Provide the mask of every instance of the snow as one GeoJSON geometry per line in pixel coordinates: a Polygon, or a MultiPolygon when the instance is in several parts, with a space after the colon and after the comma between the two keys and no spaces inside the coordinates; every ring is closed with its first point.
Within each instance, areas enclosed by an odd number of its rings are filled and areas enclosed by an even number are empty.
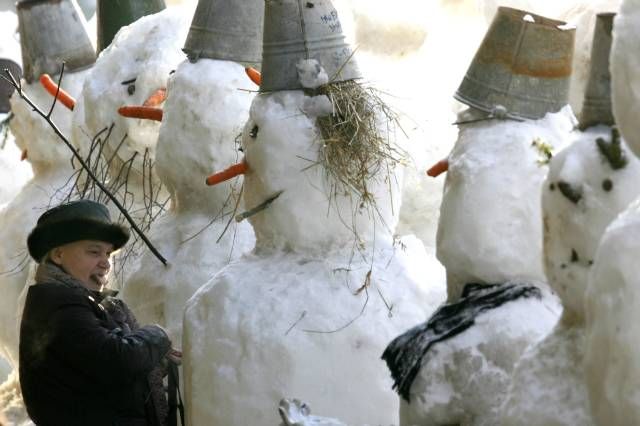
{"type": "Polygon", "coordinates": [[[640,249],[640,201],[635,201],[631,206],[609,225],[597,250],[588,285],[585,304],[586,318],[586,335],[585,374],[593,415],[598,424],[617,425],[635,424],[640,422],[640,399],[638,395],[640,380],[639,349],[637,344],[637,337],[640,332],[640,322],[638,318],[637,302],[640,285],[637,268],[640,249]]]}
{"type": "Polygon", "coordinates": [[[601,139],[611,143],[611,128],[607,126],[598,126],[576,133],[573,143],[553,158],[550,164],[549,174],[543,186],[542,197],[544,228],[545,271],[550,284],[562,299],[565,320],[579,324],[584,323],[584,292],[597,247],[604,230],[615,217],[640,195],[640,161],[631,154],[622,141],[620,149],[627,160],[626,166],[620,169],[614,169],[601,152],[596,141],[601,139]],[[581,194],[580,201],[572,202],[564,193],[573,191],[581,194]]]}
{"type": "Polygon", "coordinates": [[[526,283],[541,288],[542,298],[520,298],[480,314],[475,320],[475,324],[460,334],[437,343],[426,354],[419,372],[411,387],[410,402],[402,399],[400,411],[401,425],[434,425],[453,424],[486,426],[499,424],[499,411],[507,390],[515,364],[526,349],[546,336],[556,323],[561,308],[556,297],[551,294],[544,283],[526,283]]]}
{"type": "MultiPolygon", "coordinates": [[[[460,126],[459,137],[449,157],[449,170],[446,178],[437,237],[437,256],[447,270],[448,300],[456,300],[466,282],[499,283],[515,279],[525,281],[545,281],[542,260],[542,229],[541,202],[542,184],[547,172],[547,166],[543,164],[545,157],[535,145],[543,142],[557,149],[568,142],[570,132],[576,123],[569,106],[556,113],[548,114],[541,120],[516,121],[489,120],[460,126]]],[[[461,114],[460,122],[483,116],[476,110],[469,110],[467,114],[461,114]]]]}
{"type": "MultiPolygon", "coordinates": [[[[85,127],[88,135],[92,136],[115,122],[115,127],[104,149],[104,158],[110,158],[116,151],[116,156],[110,165],[111,176],[116,176],[125,162],[137,153],[132,165],[128,181],[129,189],[133,195],[134,205],[143,204],[143,182],[144,178],[143,163],[145,150],[149,150],[149,159],[154,160],[160,123],[147,120],[124,118],[117,113],[118,108],[125,105],[141,105],[156,90],[166,86],[169,75],[186,57],[181,51],[189,27],[193,11],[188,8],[175,7],[168,8],[157,14],[146,16],[130,25],[120,29],[111,45],[101,53],[93,68],[91,75],[87,80],[82,93],[85,110],[85,123],[80,122],[76,124],[85,127]],[[123,83],[135,79],[133,83],[123,84],[123,83]],[[123,143],[120,147],[120,142],[126,137],[123,143]],[[128,88],[133,84],[134,90],[128,88]]],[[[154,187],[158,187],[158,178],[153,174],[154,187]]]]}
{"type": "Polygon", "coordinates": [[[301,59],[296,65],[300,82],[303,87],[306,88],[314,89],[328,83],[329,77],[318,61],[314,59],[301,59]]]}
{"type": "Polygon", "coordinates": [[[640,58],[636,53],[638,49],[640,38],[640,28],[638,24],[640,17],[640,0],[626,0],[622,4],[619,12],[614,19],[613,40],[610,59],[610,68],[612,76],[612,105],[617,124],[629,147],[636,155],[640,155],[640,134],[637,129],[637,118],[640,111],[640,76],[637,71],[640,67],[640,58]]]}
{"type": "Polygon", "coordinates": [[[250,225],[245,222],[231,226],[224,232],[234,208],[240,184],[234,190],[231,183],[223,183],[211,188],[204,184],[205,177],[238,161],[238,151],[234,141],[249,116],[249,110],[254,94],[237,89],[252,87],[243,67],[235,63],[201,58],[197,63],[182,62],[169,80],[167,99],[157,147],[157,173],[171,195],[171,209],[152,225],[149,235],[160,252],[169,259],[169,266],[163,267],[151,252],[145,252],[140,261],[140,265],[127,282],[122,295],[141,323],[158,323],[167,328],[174,344],[179,347],[182,339],[182,316],[186,301],[219,270],[230,261],[253,248],[255,241],[250,225]]]}
{"type": "Polygon", "coordinates": [[[508,396],[500,415],[501,425],[508,426],[522,425],[525,418],[527,425],[536,426],[556,425],[561,426],[571,426],[575,425],[590,426],[595,424],[591,417],[583,370],[583,363],[585,335],[584,327],[567,325],[560,322],[549,336],[525,353],[516,366],[508,396]]]}
{"type": "Polygon", "coordinates": [[[186,311],[183,345],[185,352],[184,372],[186,400],[192,423],[246,424],[277,423],[274,404],[284,396],[293,395],[312,402],[317,411],[350,424],[387,424],[397,422],[398,402],[391,388],[391,381],[385,366],[379,358],[386,344],[402,331],[424,320],[443,298],[442,272],[437,262],[432,262],[416,237],[393,243],[393,228],[397,219],[400,181],[377,175],[368,182],[379,209],[375,214],[353,204],[352,195],[340,192],[331,195],[331,179],[317,162],[319,157],[318,134],[315,119],[300,112],[307,98],[301,91],[284,91],[255,97],[243,135],[243,147],[249,170],[245,176],[243,197],[247,208],[255,207],[282,190],[281,195],[266,209],[250,218],[257,240],[254,252],[227,266],[189,300],[186,311]]]}

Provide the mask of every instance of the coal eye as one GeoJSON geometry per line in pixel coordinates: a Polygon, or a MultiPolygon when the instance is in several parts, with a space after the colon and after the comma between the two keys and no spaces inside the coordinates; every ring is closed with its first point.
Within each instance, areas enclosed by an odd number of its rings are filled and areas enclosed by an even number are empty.
{"type": "Polygon", "coordinates": [[[131,84],[127,87],[127,91],[129,95],[133,95],[135,92],[135,84],[131,84]]]}
{"type": "Polygon", "coordinates": [[[256,124],[252,129],[249,134],[251,137],[255,139],[257,136],[259,129],[259,128],[256,124]]]}

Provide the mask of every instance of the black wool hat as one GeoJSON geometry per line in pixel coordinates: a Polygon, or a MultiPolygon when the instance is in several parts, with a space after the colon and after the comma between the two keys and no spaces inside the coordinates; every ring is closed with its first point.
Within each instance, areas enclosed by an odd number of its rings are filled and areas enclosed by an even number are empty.
{"type": "Polygon", "coordinates": [[[33,259],[39,263],[45,255],[53,248],[76,241],[85,240],[103,241],[113,244],[115,250],[125,245],[130,235],[128,229],[111,221],[109,211],[103,204],[89,200],[78,200],[53,207],[40,216],[35,227],[30,233],[27,239],[28,250],[33,259]]]}

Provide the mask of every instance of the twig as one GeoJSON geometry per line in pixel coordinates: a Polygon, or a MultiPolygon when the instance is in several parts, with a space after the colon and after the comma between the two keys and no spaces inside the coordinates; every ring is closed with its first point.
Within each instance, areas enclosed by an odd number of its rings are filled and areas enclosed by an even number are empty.
{"type": "Polygon", "coordinates": [[[288,335],[293,328],[306,316],[307,311],[306,310],[302,312],[300,316],[289,328],[285,333],[284,336],[288,335]]]}
{"type": "MultiPolygon", "coordinates": [[[[8,77],[2,76],[5,80],[9,81],[11,85],[15,88],[19,96],[29,104],[37,114],[44,118],[54,131],[71,151],[80,164],[90,177],[96,184],[108,197],[120,211],[129,223],[134,231],[138,234],[155,256],[166,266],[167,261],[158,251],[139,228],[126,210],[117,199],[94,174],[81,156],[52,120],[50,116],[45,114],[39,107],[35,105],[27,95],[23,92],[21,84],[17,82],[11,71],[6,68],[3,70],[8,77]]],[[[55,97],[53,103],[51,110],[52,110],[58,97],[55,97]]],[[[57,85],[60,86],[61,80],[57,85]]]]}

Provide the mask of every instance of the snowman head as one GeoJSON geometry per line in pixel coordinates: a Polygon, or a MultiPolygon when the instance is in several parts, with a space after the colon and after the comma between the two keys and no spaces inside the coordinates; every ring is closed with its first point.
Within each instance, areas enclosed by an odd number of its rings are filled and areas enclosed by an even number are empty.
{"type": "Polygon", "coordinates": [[[544,255],[545,271],[550,284],[563,300],[565,320],[580,322],[584,321],[584,294],[587,287],[588,277],[600,239],[609,223],[640,193],[637,183],[640,179],[640,163],[629,151],[625,144],[609,126],[600,125],[578,134],[576,141],[553,158],[546,181],[543,186],[542,199],[544,230],[544,255]]]}
{"type": "Polygon", "coordinates": [[[245,206],[249,211],[250,220],[256,233],[258,247],[271,246],[300,250],[325,251],[329,248],[354,244],[363,247],[376,241],[390,240],[398,218],[400,178],[393,164],[381,162],[380,167],[366,179],[367,200],[358,191],[341,184],[326,166],[323,154],[326,143],[317,120],[332,112],[331,103],[325,95],[309,96],[297,90],[276,92],[257,96],[252,104],[249,120],[245,126],[242,139],[246,168],[243,194],[245,206]],[[267,207],[254,214],[250,213],[266,203],[267,207]]]}
{"type": "Polygon", "coordinates": [[[126,118],[118,114],[118,109],[127,105],[143,105],[146,100],[160,89],[166,88],[169,75],[185,57],[180,49],[188,28],[188,14],[171,8],[162,12],[142,18],[132,24],[121,29],[110,46],[102,52],[95,65],[92,75],[86,82],[83,93],[86,104],[85,119],[88,132],[93,135],[114,123],[114,128],[104,146],[104,156],[111,159],[110,170],[117,173],[125,163],[133,158],[129,176],[142,178],[146,169],[145,162],[155,157],[155,148],[160,127],[159,121],[126,118]]]}

